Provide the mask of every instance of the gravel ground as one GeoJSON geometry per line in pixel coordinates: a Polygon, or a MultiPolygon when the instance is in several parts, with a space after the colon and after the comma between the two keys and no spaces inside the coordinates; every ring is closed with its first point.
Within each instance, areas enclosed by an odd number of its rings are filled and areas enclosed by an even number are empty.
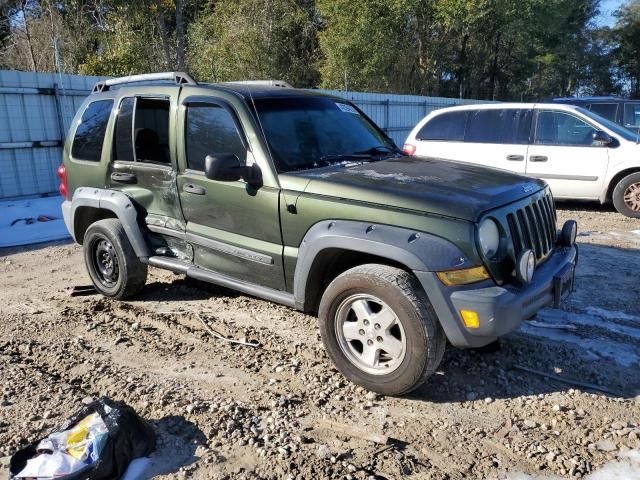
{"type": "MultiPolygon", "coordinates": [[[[437,374],[420,390],[405,398],[380,397],[348,383],[332,367],[321,344],[315,319],[286,308],[152,268],[144,293],[133,301],[115,302],[97,296],[69,297],[67,288],[88,283],[79,246],[66,244],[0,252],[0,478],[4,478],[9,456],[20,447],[47,434],[86,401],[104,395],[127,402],[154,424],[160,439],[146,478],[244,479],[265,478],[413,478],[420,479],[585,477],[599,471],[600,478],[614,478],[605,473],[629,465],[640,447],[640,324],[639,279],[640,221],[625,218],[604,206],[559,204],[559,219],[577,218],[582,234],[577,290],[561,311],[544,310],[536,319],[502,340],[500,350],[489,352],[449,349],[437,374]],[[260,344],[256,347],[228,343],[210,336],[200,319],[222,335],[260,344]]],[[[640,478],[640,470],[631,468],[622,478],[640,478]]]]}

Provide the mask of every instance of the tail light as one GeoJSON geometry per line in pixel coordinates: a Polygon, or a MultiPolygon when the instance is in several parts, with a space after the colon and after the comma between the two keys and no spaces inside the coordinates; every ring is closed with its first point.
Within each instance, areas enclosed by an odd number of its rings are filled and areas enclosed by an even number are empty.
{"type": "Polygon", "coordinates": [[[62,164],[57,168],[56,173],[60,180],[59,189],[58,189],[60,194],[65,200],[69,200],[68,184],[67,179],[66,168],[64,164],[62,164]]]}
{"type": "Polygon", "coordinates": [[[410,156],[415,154],[416,150],[416,146],[412,144],[408,144],[408,143],[403,145],[403,152],[410,156]]]}

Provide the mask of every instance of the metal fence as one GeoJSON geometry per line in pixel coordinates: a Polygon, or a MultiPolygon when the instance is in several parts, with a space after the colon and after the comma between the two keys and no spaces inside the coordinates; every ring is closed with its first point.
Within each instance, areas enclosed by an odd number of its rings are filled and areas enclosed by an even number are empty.
{"type": "MultiPolygon", "coordinates": [[[[0,199],[49,194],[57,191],[57,180],[55,170],[61,161],[63,140],[76,111],[99,77],[8,71],[0,71],[0,199]]],[[[400,147],[413,126],[428,113],[435,109],[462,103],[478,103],[477,101],[432,97],[336,91],[327,92],[353,101],[387,132],[400,147]]]]}

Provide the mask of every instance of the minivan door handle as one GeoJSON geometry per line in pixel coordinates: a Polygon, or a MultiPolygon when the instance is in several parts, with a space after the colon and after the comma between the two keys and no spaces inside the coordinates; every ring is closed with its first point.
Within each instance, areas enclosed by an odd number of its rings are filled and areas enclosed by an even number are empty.
{"type": "Polygon", "coordinates": [[[198,195],[205,195],[206,191],[205,188],[202,187],[198,185],[190,184],[185,184],[183,187],[183,191],[187,193],[198,195]]]}
{"type": "Polygon", "coordinates": [[[515,155],[511,154],[513,155],[507,155],[506,159],[510,161],[522,161],[524,160],[524,156],[522,155],[515,155]]]}
{"type": "Polygon", "coordinates": [[[112,172],[110,177],[112,181],[120,183],[133,184],[137,182],[137,178],[135,174],[126,172],[112,172]]]}
{"type": "Polygon", "coordinates": [[[534,162],[544,162],[548,161],[548,157],[546,156],[530,156],[529,159],[529,161],[534,162]]]}

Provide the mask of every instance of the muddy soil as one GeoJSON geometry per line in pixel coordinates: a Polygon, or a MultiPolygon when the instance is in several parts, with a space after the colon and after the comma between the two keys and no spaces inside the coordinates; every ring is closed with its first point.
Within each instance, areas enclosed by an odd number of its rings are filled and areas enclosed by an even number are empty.
{"type": "Polygon", "coordinates": [[[284,307],[152,268],[143,294],[133,300],[118,303],[97,296],[69,297],[67,288],[89,283],[79,246],[63,244],[0,252],[0,478],[6,477],[8,457],[19,448],[49,432],[86,401],[104,395],[127,402],[154,424],[160,439],[145,478],[246,479],[394,478],[439,479],[482,478],[515,478],[516,474],[570,478],[585,477],[640,446],[640,221],[627,219],[607,208],[580,204],[559,204],[559,219],[577,218],[581,229],[577,290],[560,311],[544,310],[538,317],[504,339],[496,352],[448,349],[439,370],[424,387],[405,398],[380,397],[349,383],[332,367],[321,344],[315,319],[284,307]],[[222,336],[258,346],[235,344],[211,336],[201,321],[222,336]]]}

